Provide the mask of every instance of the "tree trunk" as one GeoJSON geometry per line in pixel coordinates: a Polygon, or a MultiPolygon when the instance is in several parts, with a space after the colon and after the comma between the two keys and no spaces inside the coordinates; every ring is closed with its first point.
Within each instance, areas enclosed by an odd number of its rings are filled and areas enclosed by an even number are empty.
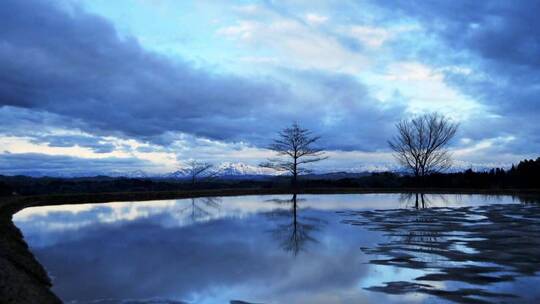
{"type": "Polygon", "coordinates": [[[297,185],[297,175],[298,177],[297,168],[297,158],[294,158],[293,172],[292,181],[291,185],[293,189],[296,189],[297,185]]]}

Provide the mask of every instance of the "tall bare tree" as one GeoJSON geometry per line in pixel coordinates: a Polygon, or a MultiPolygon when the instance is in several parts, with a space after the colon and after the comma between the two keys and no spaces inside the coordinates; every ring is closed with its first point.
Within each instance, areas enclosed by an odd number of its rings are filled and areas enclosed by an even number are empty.
{"type": "Polygon", "coordinates": [[[458,128],[458,124],[453,122],[445,116],[437,113],[430,113],[408,120],[404,120],[396,124],[398,134],[388,142],[394,153],[394,155],[398,162],[413,173],[415,177],[421,177],[450,168],[452,163],[450,154],[447,149],[448,144],[455,135],[458,128]]]}
{"type": "MultiPolygon", "coordinates": [[[[206,162],[202,162],[194,160],[191,160],[187,162],[187,172],[189,175],[191,179],[191,183],[194,185],[199,177],[205,173],[210,173],[209,170],[214,166],[211,164],[206,162]]],[[[207,174],[207,177],[212,176],[212,174],[207,174]]]]}
{"type": "Polygon", "coordinates": [[[270,158],[267,162],[261,164],[260,166],[274,169],[280,171],[286,171],[290,173],[292,177],[291,184],[296,187],[298,175],[304,173],[311,172],[303,166],[306,164],[317,162],[328,158],[321,149],[312,146],[320,139],[320,136],[313,136],[310,130],[301,128],[296,122],[290,126],[280,131],[278,136],[268,148],[278,153],[278,157],[274,158],[270,158]]]}

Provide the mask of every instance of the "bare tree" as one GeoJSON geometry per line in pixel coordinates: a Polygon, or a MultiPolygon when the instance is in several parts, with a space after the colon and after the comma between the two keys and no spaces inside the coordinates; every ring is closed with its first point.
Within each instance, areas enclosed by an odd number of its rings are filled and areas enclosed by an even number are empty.
{"type": "MultiPolygon", "coordinates": [[[[211,172],[207,172],[214,166],[212,164],[205,162],[200,162],[195,160],[191,160],[187,162],[187,172],[189,175],[191,179],[191,183],[194,185],[199,177],[205,173],[209,173],[211,172]]],[[[211,174],[210,173],[207,177],[211,176],[211,174]]]]}
{"type": "Polygon", "coordinates": [[[394,151],[394,155],[398,162],[413,173],[415,177],[423,177],[429,174],[442,171],[450,168],[452,163],[450,154],[447,149],[448,144],[455,135],[458,128],[458,124],[452,122],[449,118],[437,113],[426,114],[409,120],[403,120],[396,125],[398,134],[388,142],[390,146],[394,151]]]}
{"type": "Polygon", "coordinates": [[[297,123],[293,123],[291,126],[286,128],[279,132],[279,135],[268,148],[278,153],[278,158],[271,158],[266,162],[261,164],[260,166],[274,169],[280,171],[288,171],[292,176],[292,186],[296,185],[298,174],[311,172],[302,165],[327,159],[322,149],[314,148],[313,144],[320,139],[320,136],[313,136],[311,131],[301,128],[297,123]]]}

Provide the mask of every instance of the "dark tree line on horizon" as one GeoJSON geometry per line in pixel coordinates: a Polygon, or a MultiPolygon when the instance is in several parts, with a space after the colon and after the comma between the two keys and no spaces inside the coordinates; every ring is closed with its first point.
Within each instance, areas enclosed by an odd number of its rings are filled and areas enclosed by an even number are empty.
{"type": "Polygon", "coordinates": [[[472,169],[468,169],[462,172],[457,173],[433,174],[426,179],[426,187],[459,187],[487,189],[508,189],[512,188],[521,189],[540,189],[540,157],[535,160],[531,159],[522,161],[508,169],[500,168],[495,168],[485,171],[475,171],[472,169]]]}
{"type": "MultiPolygon", "coordinates": [[[[462,172],[452,173],[436,173],[425,176],[421,184],[413,175],[405,175],[391,172],[373,173],[369,175],[353,178],[347,177],[339,179],[304,179],[300,177],[297,182],[299,188],[373,188],[377,189],[422,188],[469,189],[473,190],[486,189],[540,189],[540,157],[535,160],[524,160],[508,169],[502,168],[495,168],[490,170],[476,171],[469,169],[462,172]]],[[[8,196],[14,193],[22,195],[32,195],[58,193],[91,193],[124,192],[170,191],[200,189],[269,189],[290,187],[290,177],[270,177],[260,180],[223,180],[218,178],[201,181],[195,185],[186,180],[181,180],[138,178],[91,177],[79,178],[58,178],[46,177],[36,178],[24,176],[0,176],[0,196],[8,196]]]]}

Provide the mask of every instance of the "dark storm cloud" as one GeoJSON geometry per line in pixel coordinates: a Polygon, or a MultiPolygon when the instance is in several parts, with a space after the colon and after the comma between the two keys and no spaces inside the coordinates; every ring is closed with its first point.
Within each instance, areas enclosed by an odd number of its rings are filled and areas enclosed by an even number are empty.
{"type": "Polygon", "coordinates": [[[8,106],[0,107],[0,121],[3,121],[0,125],[0,134],[7,136],[23,137],[36,144],[45,144],[51,147],[71,147],[78,146],[88,148],[97,153],[107,153],[111,152],[116,148],[113,144],[93,135],[83,134],[55,134],[55,130],[58,126],[76,128],[80,127],[81,123],[68,118],[45,112],[36,111],[8,106]]]}
{"type": "Polygon", "coordinates": [[[540,19],[538,15],[540,8],[540,1],[403,1],[386,5],[393,11],[390,15],[394,18],[412,18],[421,22],[429,34],[434,34],[442,44],[437,48],[429,49],[413,48],[424,61],[444,66],[450,64],[465,65],[473,71],[470,75],[452,72],[446,72],[447,81],[483,104],[493,113],[498,114],[498,118],[482,117],[468,130],[473,134],[481,130],[483,136],[501,136],[512,134],[518,138],[510,148],[516,150],[535,152],[540,148],[540,128],[537,121],[540,116],[540,55],[540,19]]]}
{"type": "Polygon", "coordinates": [[[97,153],[109,153],[114,151],[115,147],[112,143],[103,142],[100,138],[92,136],[86,135],[45,135],[47,136],[35,137],[29,141],[36,143],[47,143],[48,146],[53,147],[71,147],[78,146],[88,148],[92,150],[97,153]]]}
{"type": "MultiPolygon", "coordinates": [[[[271,78],[247,79],[232,75],[226,75],[195,67],[191,63],[171,60],[146,51],[131,37],[119,37],[112,25],[102,18],[85,13],[76,7],[67,12],[46,1],[16,1],[9,0],[1,2],[0,19],[0,104],[15,109],[23,108],[41,115],[56,115],[59,126],[76,127],[92,134],[132,137],[167,146],[175,137],[169,132],[183,132],[208,138],[229,141],[245,141],[258,145],[266,145],[278,129],[296,120],[330,137],[328,148],[343,149],[373,149],[385,140],[375,141],[354,136],[352,132],[369,130],[375,124],[390,124],[402,110],[402,105],[389,109],[376,107],[366,88],[351,77],[317,71],[306,71],[298,77],[307,77],[300,81],[311,86],[303,90],[322,90],[323,97],[313,94],[308,97],[302,96],[288,83],[271,78]],[[337,140],[340,133],[346,134],[347,140],[337,140]],[[335,111],[341,113],[329,118],[329,111],[335,111]]],[[[55,138],[36,136],[35,142],[42,141],[54,146],[78,145],[92,147],[104,153],[112,147],[93,147],[88,138],[55,138]]]]}
{"type": "Polygon", "coordinates": [[[537,55],[540,51],[540,20],[538,20],[537,13],[540,9],[540,1],[471,1],[459,0],[457,1],[404,1],[392,4],[393,9],[418,19],[427,25],[428,29],[437,33],[452,46],[470,50],[478,54],[484,59],[493,60],[495,64],[504,64],[530,66],[539,67],[540,59],[537,55]]]}
{"type": "Polygon", "coordinates": [[[351,151],[356,150],[369,151],[386,148],[386,139],[394,132],[394,122],[398,121],[406,108],[406,102],[395,97],[391,102],[384,104],[370,95],[369,88],[356,80],[353,76],[346,74],[324,72],[316,70],[309,70],[297,71],[289,70],[288,73],[297,79],[296,83],[298,91],[310,92],[309,101],[304,106],[307,111],[303,117],[306,126],[318,133],[323,137],[322,141],[326,148],[351,151]]]}
{"type": "Polygon", "coordinates": [[[9,106],[2,106],[0,109],[0,134],[7,136],[14,136],[23,137],[28,136],[32,137],[36,135],[49,133],[56,128],[60,126],[74,129],[78,129],[84,126],[84,123],[71,118],[58,115],[44,111],[38,111],[34,110],[9,106]]]}
{"type": "Polygon", "coordinates": [[[3,105],[43,110],[83,120],[95,131],[118,131],[129,136],[150,137],[162,134],[166,130],[181,130],[215,138],[229,138],[235,130],[227,127],[250,119],[254,112],[263,109],[270,100],[285,100],[281,95],[282,89],[272,85],[258,83],[231,76],[223,76],[194,68],[186,63],[173,63],[157,55],[146,52],[131,38],[120,39],[111,24],[101,18],[89,15],[76,9],[70,15],[44,1],[4,1],[0,13],[0,63],[3,67],[0,71],[0,100],[3,105]]]}
{"type": "Polygon", "coordinates": [[[0,153],[0,173],[8,175],[41,175],[55,176],[62,174],[68,176],[91,176],[103,174],[113,174],[117,172],[124,173],[137,169],[151,169],[154,165],[148,161],[135,158],[121,158],[111,157],[95,159],[73,157],[69,156],[51,155],[36,153],[0,153]]]}

